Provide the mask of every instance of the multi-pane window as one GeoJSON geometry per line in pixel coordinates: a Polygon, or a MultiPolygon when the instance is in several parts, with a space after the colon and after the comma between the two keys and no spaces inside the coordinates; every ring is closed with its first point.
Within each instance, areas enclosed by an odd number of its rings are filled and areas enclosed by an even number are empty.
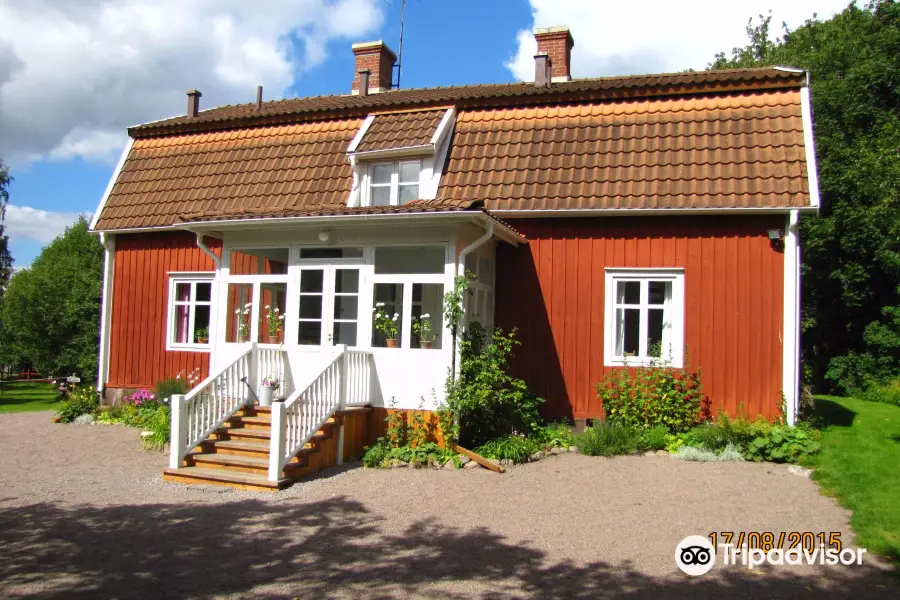
{"type": "Polygon", "coordinates": [[[208,348],[212,298],[212,279],[186,279],[173,277],[170,281],[169,336],[169,346],[173,348],[208,348]]]}
{"type": "Polygon", "coordinates": [[[684,286],[682,271],[647,269],[627,270],[611,269],[606,273],[605,348],[606,365],[635,365],[667,364],[680,367],[683,359],[684,308],[684,286]]]}
{"type": "Polygon", "coordinates": [[[376,163],[371,166],[369,172],[369,204],[373,206],[380,206],[401,205],[413,200],[419,199],[419,183],[421,167],[421,160],[403,161],[376,163]]]}

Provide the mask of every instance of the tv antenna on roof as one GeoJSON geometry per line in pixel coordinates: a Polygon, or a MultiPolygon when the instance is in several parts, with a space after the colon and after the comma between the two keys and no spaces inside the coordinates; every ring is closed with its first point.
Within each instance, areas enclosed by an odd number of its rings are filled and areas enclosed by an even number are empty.
{"type": "MultiPolygon", "coordinates": [[[[395,89],[400,87],[402,63],[403,43],[405,16],[406,0],[401,0],[400,28],[399,37],[399,43],[396,67],[396,82],[392,84],[395,89]]],[[[390,3],[386,0],[383,1],[390,7],[390,3]]]]}

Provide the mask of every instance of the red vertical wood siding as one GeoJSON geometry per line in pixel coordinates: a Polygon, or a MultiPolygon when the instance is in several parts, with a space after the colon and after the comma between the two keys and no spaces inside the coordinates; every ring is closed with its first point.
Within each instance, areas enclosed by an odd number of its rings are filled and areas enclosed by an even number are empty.
{"type": "MultiPolygon", "coordinates": [[[[116,235],[108,379],[107,386],[111,388],[129,388],[152,387],[161,379],[199,368],[203,378],[208,374],[209,352],[166,352],[166,336],[169,284],[168,273],[176,271],[215,271],[213,261],[197,247],[195,235],[185,232],[116,235]]],[[[219,254],[218,241],[207,237],[206,242],[219,254]]]]}
{"type": "Polygon", "coordinates": [[[517,248],[507,245],[498,246],[496,324],[505,328],[517,326],[522,344],[517,351],[514,368],[547,403],[544,411],[550,416],[584,418],[601,416],[601,407],[596,395],[596,385],[611,369],[603,366],[604,349],[605,269],[613,267],[683,267],[685,275],[685,339],[689,365],[700,367],[704,391],[714,412],[724,410],[733,415],[776,417],[782,388],[783,274],[784,255],[768,241],[767,230],[785,228],[785,217],[774,215],[759,216],[635,217],[515,220],[510,223],[527,237],[530,242],[517,248]]]}

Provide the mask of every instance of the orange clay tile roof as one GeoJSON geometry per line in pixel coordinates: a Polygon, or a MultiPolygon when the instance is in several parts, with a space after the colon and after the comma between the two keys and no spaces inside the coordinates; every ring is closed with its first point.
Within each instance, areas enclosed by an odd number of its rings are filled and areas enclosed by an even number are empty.
{"type": "Polygon", "coordinates": [[[357,147],[355,152],[361,152],[428,145],[446,111],[446,109],[393,113],[376,115],[357,147]]]}
{"type": "Polygon", "coordinates": [[[460,111],[447,165],[441,181],[438,197],[481,199],[489,210],[808,207],[809,197],[799,89],[730,95],[528,108],[460,111]]]}
{"type": "Polygon", "coordinates": [[[182,117],[130,129],[135,142],[95,226],[99,230],[140,228],[254,215],[297,215],[337,206],[344,209],[353,179],[346,151],[368,113],[417,107],[419,111],[388,116],[363,142],[379,149],[393,136],[407,144],[429,138],[451,99],[457,107],[455,129],[437,199],[490,209],[591,208],[677,208],[792,207],[809,205],[799,92],[806,75],[772,68],[574,81],[539,89],[530,84],[395,91],[372,95],[300,99],[265,103],[261,112],[245,106],[211,109],[190,120],[182,117]]]}

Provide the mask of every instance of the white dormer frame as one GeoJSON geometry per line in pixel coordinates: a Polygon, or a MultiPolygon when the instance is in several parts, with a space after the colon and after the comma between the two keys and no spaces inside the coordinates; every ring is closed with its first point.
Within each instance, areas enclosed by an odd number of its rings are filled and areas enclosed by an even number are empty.
{"type": "Polygon", "coordinates": [[[428,144],[417,146],[360,152],[355,151],[378,114],[368,115],[349,144],[347,152],[349,161],[353,170],[353,185],[349,195],[347,205],[351,207],[367,206],[369,202],[368,195],[370,171],[370,165],[380,162],[397,161],[407,158],[412,159],[417,158],[422,161],[419,184],[419,199],[430,200],[436,197],[456,118],[456,109],[450,106],[445,112],[428,144]]]}

